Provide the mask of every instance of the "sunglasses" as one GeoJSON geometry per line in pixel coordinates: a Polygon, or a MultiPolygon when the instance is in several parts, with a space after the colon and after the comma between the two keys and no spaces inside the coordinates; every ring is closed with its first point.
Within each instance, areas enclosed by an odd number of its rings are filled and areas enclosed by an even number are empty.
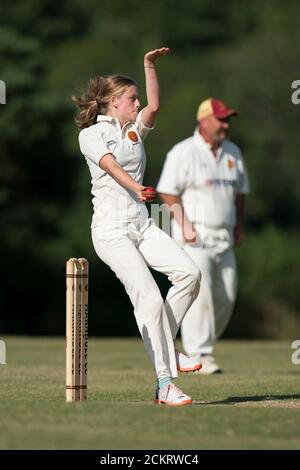
{"type": "Polygon", "coordinates": [[[229,123],[231,118],[231,116],[229,116],[225,118],[217,118],[218,120],[225,123],[229,123]]]}

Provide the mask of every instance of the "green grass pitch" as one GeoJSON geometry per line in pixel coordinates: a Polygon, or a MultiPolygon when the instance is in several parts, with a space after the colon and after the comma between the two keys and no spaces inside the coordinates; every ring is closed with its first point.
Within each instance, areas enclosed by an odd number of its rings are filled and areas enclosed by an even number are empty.
{"type": "Polygon", "coordinates": [[[3,337],[6,345],[7,365],[0,365],[0,414],[1,420],[0,449],[248,449],[300,449],[300,365],[293,365],[291,361],[292,350],[289,342],[273,342],[220,341],[216,348],[216,357],[224,369],[224,374],[203,377],[199,374],[181,374],[175,383],[194,399],[193,405],[179,408],[173,408],[154,405],[155,375],[140,339],[89,339],[88,401],[84,403],[65,403],[65,343],[63,338],[45,338],[3,337]]]}

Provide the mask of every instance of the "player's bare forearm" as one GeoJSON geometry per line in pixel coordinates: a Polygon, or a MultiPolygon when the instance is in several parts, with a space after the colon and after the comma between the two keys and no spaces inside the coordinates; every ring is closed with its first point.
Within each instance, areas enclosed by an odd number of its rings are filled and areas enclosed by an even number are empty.
{"type": "Polygon", "coordinates": [[[119,164],[115,159],[113,155],[109,153],[102,157],[98,165],[107,173],[118,183],[123,187],[132,191],[138,194],[145,187],[136,182],[119,164]]]}
{"type": "Polygon", "coordinates": [[[167,194],[161,192],[160,196],[162,201],[167,205],[170,212],[170,215],[173,219],[173,216],[180,226],[184,225],[183,224],[183,220],[185,215],[184,210],[181,199],[181,197],[167,194]]]}
{"type": "Polygon", "coordinates": [[[151,127],[154,125],[155,119],[159,111],[160,104],[159,95],[159,85],[156,71],[155,62],[157,59],[170,52],[170,49],[164,47],[159,49],[156,49],[145,54],[144,59],[144,65],[146,85],[147,105],[142,111],[142,118],[143,122],[147,127],[151,127]]]}
{"type": "Polygon", "coordinates": [[[191,221],[187,217],[183,206],[182,201],[180,196],[176,196],[163,193],[161,193],[160,196],[162,200],[168,207],[170,212],[170,216],[174,218],[177,222],[181,228],[183,236],[186,242],[194,242],[196,239],[196,232],[194,227],[191,221]]]}

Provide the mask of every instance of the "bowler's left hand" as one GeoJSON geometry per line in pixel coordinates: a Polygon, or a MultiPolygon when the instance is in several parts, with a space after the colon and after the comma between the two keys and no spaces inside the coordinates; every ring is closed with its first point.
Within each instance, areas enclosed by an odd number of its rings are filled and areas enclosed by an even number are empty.
{"type": "Polygon", "coordinates": [[[170,48],[164,47],[157,49],[147,52],[144,56],[144,65],[154,64],[155,61],[159,58],[169,53],[170,53],[170,48]]]}

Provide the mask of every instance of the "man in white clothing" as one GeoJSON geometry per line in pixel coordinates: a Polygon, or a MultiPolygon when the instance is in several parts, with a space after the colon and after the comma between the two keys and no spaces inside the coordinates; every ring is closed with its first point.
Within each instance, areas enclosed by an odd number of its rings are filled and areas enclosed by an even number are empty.
{"type": "Polygon", "coordinates": [[[229,108],[221,101],[211,97],[200,104],[197,114],[197,127],[193,135],[174,146],[167,156],[157,189],[161,194],[161,199],[169,208],[172,218],[172,235],[190,256],[202,272],[201,288],[198,296],[186,315],[181,327],[183,346],[187,354],[201,360],[202,368],[198,373],[207,374],[222,372],[212,354],[216,340],[222,335],[231,317],[237,293],[237,275],[234,248],[243,241],[243,220],[246,195],[249,191],[248,175],[239,148],[228,139],[229,119],[238,113],[234,110],[229,108]]]}

